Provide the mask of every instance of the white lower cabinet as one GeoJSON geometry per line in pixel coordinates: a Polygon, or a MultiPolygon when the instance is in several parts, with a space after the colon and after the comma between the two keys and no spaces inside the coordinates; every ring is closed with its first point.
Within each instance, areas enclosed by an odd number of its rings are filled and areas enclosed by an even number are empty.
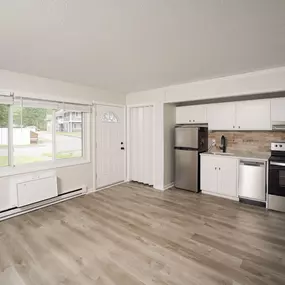
{"type": "Polygon", "coordinates": [[[216,193],[218,191],[217,174],[217,167],[218,161],[215,157],[207,156],[203,156],[202,154],[201,159],[201,178],[200,176],[201,182],[201,190],[203,190],[216,193]]]}
{"type": "Polygon", "coordinates": [[[204,191],[223,196],[233,197],[237,197],[237,170],[238,160],[235,158],[222,157],[218,157],[213,155],[201,155],[201,190],[204,191]]]}

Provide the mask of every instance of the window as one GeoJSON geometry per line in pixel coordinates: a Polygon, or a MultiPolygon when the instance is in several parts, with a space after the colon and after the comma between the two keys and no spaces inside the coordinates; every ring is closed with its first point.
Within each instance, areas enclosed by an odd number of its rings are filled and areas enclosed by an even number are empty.
{"type": "MultiPolygon", "coordinates": [[[[81,123],[75,123],[69,122],[67,123],[57,124],[58,126],[56,130],[56,159],[77,158],[83,156],[83,131],[82,127],[83,117],[83,113],[78,113],[77,121],[81,123]]],[[[74,113],[76,112],[65,111],[61,110],[58,112],[65,112],[64,117],[66,113],[67,114],[74,113]]]]}
{"type": "Polygon", "coordinates": [[[13,150],[13,161],[14,165],[18,165],[39,162],[48,161],[52,161],[52,120],[53,110],[44,108],[25,107],[13,106],[13,150]]]}
{"type": "Polygon", "coordinates": [[[75,159],[85,157],[86,148],[90,145],[86,143],[86,133],[85,118],[90,111],[90,107],[85,105],[70,104],[45,101],[23,98],[14,98],[9,95],[9,99],[3,99],[0,93],[0,167],[7,167],[12,166],[16,168],[23,165],[38,163],[50,163],[65,159],[75,159]]]}
{"type": "Polygon", "coordinates": [[[102,118],[102,122],[113,123],[118,123],[119,121],[117,116],[112,112],[108,112],[104,113],[104,114],[102,118]]]}
{"type": "Polygon", "coordinates": [[[9,106],[7,105],[0,104],[0,167],[7,166],[9,165],[9,150],[8,146],[9,142],[9,127],[8,129],[9,123],[9,106]]]}

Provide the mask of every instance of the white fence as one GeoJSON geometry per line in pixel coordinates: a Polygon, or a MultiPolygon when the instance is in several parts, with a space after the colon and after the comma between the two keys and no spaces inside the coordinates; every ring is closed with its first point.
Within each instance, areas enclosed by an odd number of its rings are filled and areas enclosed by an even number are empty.
{"type": "MultiPolygon", "coordinates": [[[[30,129],[28,129],[22,128],[24,129],[18,128],[14,128],[13,131],[13,141],[14,145],[29,145],[30,143],[30,129]]],[[[8,128],[0,128],[0,145],[8,145],[8,128]]]]}

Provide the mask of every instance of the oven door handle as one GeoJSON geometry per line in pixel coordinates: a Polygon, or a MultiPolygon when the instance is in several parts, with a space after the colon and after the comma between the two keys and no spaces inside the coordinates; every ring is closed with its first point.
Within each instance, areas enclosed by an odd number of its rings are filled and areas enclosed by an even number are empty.
{"type": "Polygon", "coordinates": [[[285,168],[285,163],[274,162],[270,162],[270,165],[280,166],[284,166],[285,168]]]}

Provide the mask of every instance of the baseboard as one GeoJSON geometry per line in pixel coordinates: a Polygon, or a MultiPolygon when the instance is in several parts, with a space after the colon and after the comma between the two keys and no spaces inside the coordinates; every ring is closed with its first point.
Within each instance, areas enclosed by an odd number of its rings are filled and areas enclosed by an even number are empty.
{"type": "Polygon", "coordinates": [[[96,192],[96,189],[92,188],[88,189],[88,191],[86,193],[87,195],[92,193],[96,192]]]}
{"type": "Polygon", "coordinates": [[[174,182],[170,183],[164,186],[164,190],[166,190],[170,188],[174,187],[174,182]]]}
{"type": "Polygon", "coordinates": [[[214,193],[202,190],[201,193],[204,194],[205,194],[218,197],[227,199],[235,201],[239,201],[239,198],[238,197],[234,197],[218,194],[219,193],[214,193]]]}
{"type": "Polygon", "coordinates": [[[85,189],[83,189],[85,188],[74,191],[69,192],[53,198],[33,204],[20,208],[14,208],[10,210],[1,213],[0,216],[0,221],[8,219],[17,216],[30,212],[59,203],[74,198],[82,196],[86,194],[85,189]]]}
{"type": "Polygon", "coordinates": [[[113,184],[102,187],[94,190],[93,188],[92,191],[88,191],[87,195],[88,194],[101,191],[112,187],[115,186],[120,185],[125,183],[127,182],[124,181],[120,182],[113,184]]]}
{"type": "Polygon", "coordinates": [[[160,186],[154,185],[153,184],[153,188],[156,190],[163,191],[165,190],[164,187],[165,186],[159,185],[160,186]]]}

